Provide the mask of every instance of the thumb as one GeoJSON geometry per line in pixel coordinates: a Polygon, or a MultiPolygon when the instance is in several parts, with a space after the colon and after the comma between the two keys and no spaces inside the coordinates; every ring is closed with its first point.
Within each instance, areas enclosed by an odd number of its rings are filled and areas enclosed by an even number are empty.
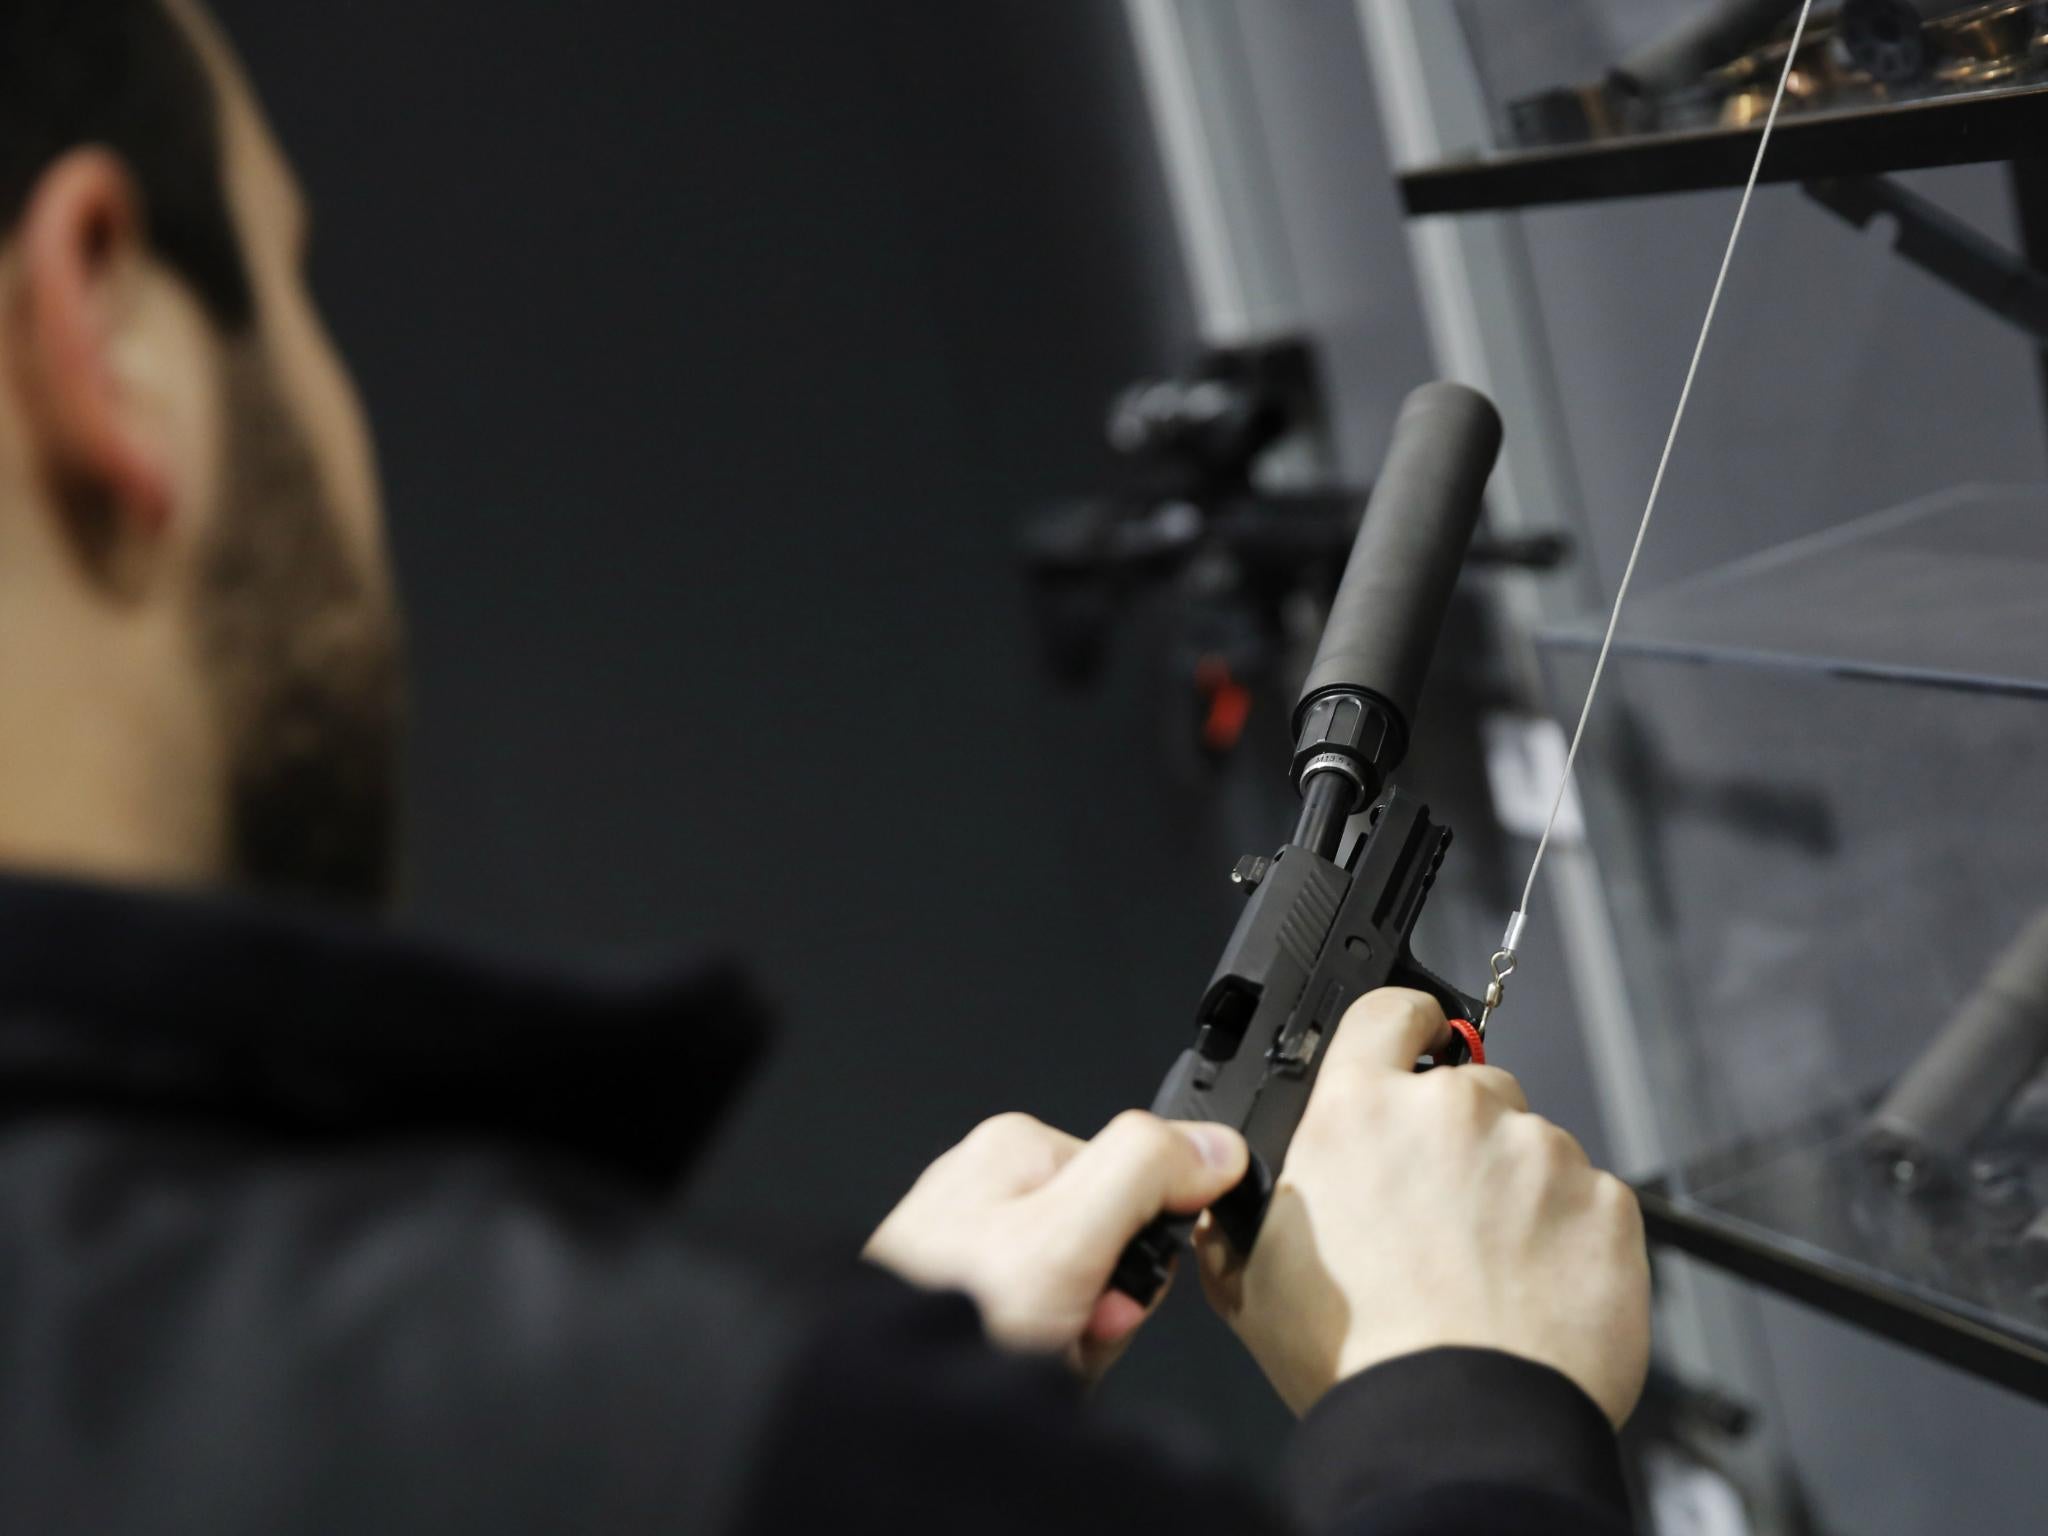
{"type": "Polygon", "coordinates": [[[1219,1124],[1167,1121],[1141,1111],[1128,1111],[1075,1154],[1037,1197],[1058,1210],[1058,1230],[1092,1263],[1098,1259],[1106,1273],[1129,1240],[1160,1213],[1194,1214],[1242,1181],[1248,1166],[1248,1149],[1238,1132],[1219,1124]]]}

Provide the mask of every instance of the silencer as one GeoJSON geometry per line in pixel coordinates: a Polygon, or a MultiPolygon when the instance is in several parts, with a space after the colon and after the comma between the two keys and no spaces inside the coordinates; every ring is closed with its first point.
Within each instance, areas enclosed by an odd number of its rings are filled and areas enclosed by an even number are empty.
{"type": "Polygon", "coordinates": [[[1705,73],[1765,41],[1780,22],[1798,10],[1800,0],[1717,0],[1704,6],[1696,6],[1675,26],[1616,65],[1612,73],[1624,87],[1652,95],[1666,95],[1700,84],[1705,73]]]}
{"type": "Polygon", "coordinates": [[[1962,1004],[1922,1055],[1903,1073],[1870,1118],[1864,1136],[1866,1150],[1902,1185],[1913,1187],[1953,1170],[1966,1158],[1972,1142],[1996,1119],[2048,1054],[2048,911],[2036,915],[2002,954],[1983,984],[1962,1004]]]}
{"type": "Polygon", "coordinates": [[[1367,694],[1391,713],[1396,737],[1383,761],[1389,771],[1401,758],[1459,571],[1482,509],[1482,495],[1500,449],[1502,430],[1498,413],[1482,395],[1461,385],[1435,382],[1413,391],[1404,404],[1293,718],[1298,735],[1314,701],[1337,692],[1367,694]]]}

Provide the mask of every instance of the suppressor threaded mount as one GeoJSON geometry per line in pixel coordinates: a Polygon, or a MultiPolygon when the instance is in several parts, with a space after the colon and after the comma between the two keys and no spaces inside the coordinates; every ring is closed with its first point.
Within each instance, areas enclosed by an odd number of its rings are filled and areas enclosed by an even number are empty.
{"type": "Polygon", "coordinates": [[[1310,701],[1303,712],[1290,772],[1297,791],[1303,790],[1308,773],[1332,767],[1331,759],[1338,759],[1359,788],[1358,805],[1369,803],[1380,791],[1401,755],[1400,725],[1389,709],[1362,690],[1333,690],[1310,701]]]}

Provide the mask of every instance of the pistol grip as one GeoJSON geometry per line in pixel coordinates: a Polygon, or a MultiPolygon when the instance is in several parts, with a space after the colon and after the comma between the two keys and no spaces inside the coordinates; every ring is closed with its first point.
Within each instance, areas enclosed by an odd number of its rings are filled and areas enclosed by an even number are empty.
{"type": "Polygon", "coordinates": [[[1110,1279],[1110,1288],[1124,1293],[1148,1308],[1164,1287],[1177,1254],[1184,1245],[1194,1223],[1193,1218],[1162,1216],[1156,1218],[1137,1234],[1125,1248],[1110,1279]]]}
{"type": "MultiPolygon", "coordinates": [[[[1160,1215],[1147,1225],[1125,1248],[1110,1279],[1110,1287],[1149,1307],[1164,1287],[1176,1254],[1185,1246],[1196,1222],[1194,1217],[1160,1215]]],[[[1246,1177],[1211,1207],[1212,1219],[1241,1256],[1250,1253],[1271,1197],[1274,1177],[1264,1160],[1253,1151],[1246,1177]]]]}

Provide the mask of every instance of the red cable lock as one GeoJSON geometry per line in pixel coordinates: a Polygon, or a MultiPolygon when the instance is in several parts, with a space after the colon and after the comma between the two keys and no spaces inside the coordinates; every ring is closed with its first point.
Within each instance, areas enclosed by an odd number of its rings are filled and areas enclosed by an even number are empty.
{"type": "Polygon", "coordinates": [[[1483,1036],[1473,1022],[1460,1018],[1447,1020],[1448,1027],[1463,1040],[1468,1050],[1470,1064],[1485,1065],[1486,1061],[1483,1036]]]}

